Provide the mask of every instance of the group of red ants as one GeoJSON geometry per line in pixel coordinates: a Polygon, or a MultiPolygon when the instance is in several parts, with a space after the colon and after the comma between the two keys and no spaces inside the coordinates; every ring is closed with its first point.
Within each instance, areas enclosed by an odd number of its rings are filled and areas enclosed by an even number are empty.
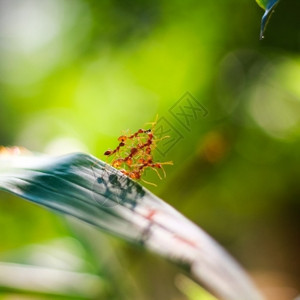
{"type": "Polygon", "coordinates": [[[103,154],[106,156],[113,156],[114,158],[111,162],[112,166],[118,169],[124,174],[132,179],[137,180],[141,179],[144,182],[156,186],[156,185],[150,182],[146,181],[141,178],[146,169],[149,168],[153,169],[161,180],[162,178],[158,170],[160,168],[163,172],[165,178],[166,174],[163,165],[172,165],[174,162],[155,162],[153,158],[153,151],[156,147],[158,142],[164,139],[169,137],[167,136],[163,137],[159,139],[156,139],[154,133],[154,129],[157,122],[157,118],[152,124],[151,129],[140,129],[132,134],[126,134],[122,135],[118,138],[119,144],[114,150],[108,150],[103,154]]]}

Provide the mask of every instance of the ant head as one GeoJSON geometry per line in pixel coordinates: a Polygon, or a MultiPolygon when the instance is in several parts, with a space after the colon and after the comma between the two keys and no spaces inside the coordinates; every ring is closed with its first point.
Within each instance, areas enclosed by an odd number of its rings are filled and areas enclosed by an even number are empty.
{"type": "Polygon", "coordinates": [[[130,176],[131,179],[140,179],[141,178],[141,174],[138,172],[131,172],[129,176],[130,176]]]}
{"type": "Polygon", "coordinates": [[[123,160],[121,159],[117,159],[113,161],[112,164],[113,167],[120,167],[123,162],[123,160]]]}
{"type": "Polygon", "coordinates": [[[128,176],[129,173],[127,173],[129,172],[123,169],[121,170],[120,170],[123,174],[128,176]]]}
{"type": "Polygon", "coordinates": [[[120,136],[118,139],[118,141],[123,142],[125,142],[127,138],[127,137],[123,135],[124,136],[120,136]]]}

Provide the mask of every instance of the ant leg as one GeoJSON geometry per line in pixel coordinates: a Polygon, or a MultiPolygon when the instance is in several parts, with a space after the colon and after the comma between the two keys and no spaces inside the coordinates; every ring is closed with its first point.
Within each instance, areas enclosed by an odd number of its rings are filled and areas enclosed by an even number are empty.
{"type": "MultiPolygon", "coordinates": [[[[157,174],[160,180],[162,180],[162,178],[160,174],[156,168],[155,167],[151,167],[157,174]]],[[[163,169],[164,173],[165,173],[165,172],[163,169]]]]}
{"type": "Polygon", "coordinates": [[[147,181],[143,179],[140,180],[147,184],[157,187],[157,185],[153,183],[147,181]]]}
{"type": "Polygon", "coordinates": [[[164,136],[164,137],[156,139],[153,139],[152,142],[151,147],[152,145],[152,150],[154,150],[157,146],[157,144],[161,141],[165,139],[170,138],[170,136],[164,136]]]}
{"type": "Polygon", "coordinates": [[[164,178],[166,178],[166,173],[163,167],[164,166],[161,166],[162,172],[163,170],[164,178]]]}
{"type": "Polygon", "coordinates": [[[164,176],[165,179],[166,177],[166,173],[164,168],[163,165],[173,165],[173,163],[171,160],[170,162],[166,162],[160,163],[160,168],[162,169],[164,176]]]}
{"type": "Polygon", "coordinates": [[[155,139],[155,141],[159,141],[163,140],[167,138],[170,138],[170,136],[164,136],[164,137],[157,139],[155,139]]]}
{"type": "Polygon", "coordinates": [[[144,124],[151,124],[152,125],[151,128],[153,130],[157,123],[158,119],[158,115],[157,113],[154,121],[155,122],[148,122],[144,124]]]}

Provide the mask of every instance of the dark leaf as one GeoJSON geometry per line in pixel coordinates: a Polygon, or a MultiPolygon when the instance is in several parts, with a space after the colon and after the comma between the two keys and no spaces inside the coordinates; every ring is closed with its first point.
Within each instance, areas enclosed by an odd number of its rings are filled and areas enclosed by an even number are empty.
{"type": "Polygon", "coordinates": [[[59,157],[20,155],[0,155],[0,189],[7,191],[33,202],[61,213],[72,216],[94,225],[109,233],[139,244],[152,251],[159,254],[180,265],[187,266],[190,274],[194,279],[220,298],[234,300],[257,300],[262,298],[244,272],[234,260],[211,238],[202,230],[179,213],[173,208],[148,191],[136,182],[131,180],[119,171],[89,155],[78,153],[59,157]]]}
{"type": "Polygon", "coordinates": [[[275,8],[279,2],[279,0],[256,0],[259,5],[265,10],[265,12],[262,18],[261,24],[260,39],[263,39],[264,37],[264,33],[267,25],[271,16],[274,11],[275,8]]]}

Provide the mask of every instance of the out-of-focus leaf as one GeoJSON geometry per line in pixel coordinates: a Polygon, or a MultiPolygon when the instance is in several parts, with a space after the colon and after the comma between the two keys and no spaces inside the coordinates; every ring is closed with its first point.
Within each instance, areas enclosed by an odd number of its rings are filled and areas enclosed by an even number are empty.
{"type": "Polygon", "coordinates": [[[186,297],[190,300],[217,300],[217,298],[216,298],[210,294],[194,282],[183,275],[178,275],[176,279],[176,285],[181,292],[186,295],[186,297]]]}
{"type": "Polygon", "coordinates": [[[280,0],[256,0],[256,1],[260,7],[261,6],[265,11],[261,21],[261,25],[260,38],[263,39],[264,37],[264,33],[268,22],[270,18],[270,17],[274,11],[275,8],[279,1],[280,0]]]}
{"type": "Polygon", "coordinates": [[[13,293],[26,293],[27,295],[34,294],[45,295],[54,297],[57,296],[64,297],[64,299],[96,299],[100,297],[105,297],[105,292],[107,288],[107,285],[104,280],[94,274],[82,273],[38,266],[0,262],[0,289],[13,293]]]}
{"type": "Polygon", "coordinates": [[[89,155],[78,153],[58,157],[19,155],[0,155],[0,188],[4,190],[64,214],[72,216],[94,225],[109,233],[139,244],[152,251],[159,254],[176,263],[188,268],[189,274],[199,283],[203,285],[214,294],[223,299],[234,300],[257,300],[262,298],[240,266],[211,238],[202,230],[179,213],[175,209],[123,174],[119,171],[89,155]]]}

